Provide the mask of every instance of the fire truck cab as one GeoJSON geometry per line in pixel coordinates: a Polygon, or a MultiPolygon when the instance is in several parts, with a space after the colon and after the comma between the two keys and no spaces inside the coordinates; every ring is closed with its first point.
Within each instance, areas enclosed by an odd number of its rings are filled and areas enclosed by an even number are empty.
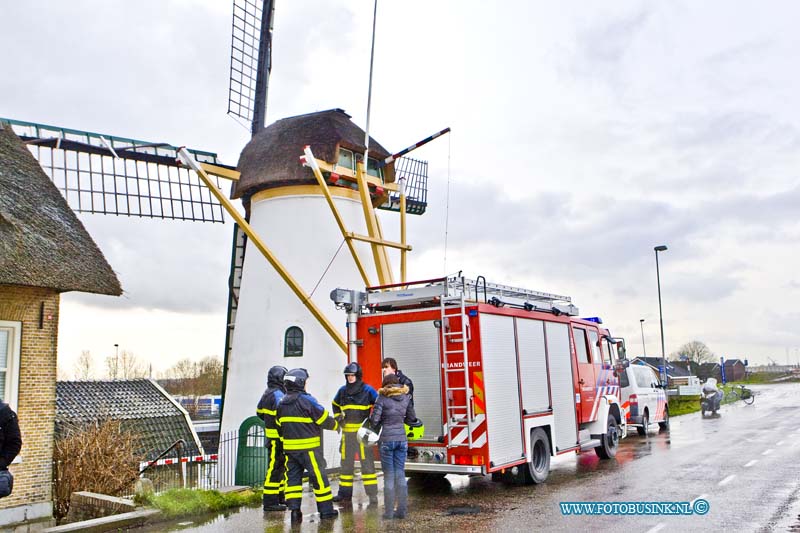
{"type": "Polygon", "coordinates": [[[582,319],[569,297],[488,283],[482,276],[472,281],[460,276],[369,288],[362,292],[336,288],[330,295],[334,302],[348,312],[349,359],[362,365],[365,382],[379,386],[382,380],[381,361],[388,356],[397,360],[399,368],[414,381],[414,408],[426,427],[423,438],[410,443],[407,473],[447,474],[492,474],[494,478],[513,483],[542,483],[548,476],[551,456],[593,449],[602,459],[613,457],[626,428],[619,400],[619,382],[613,371],[620,339],[614,339],[597,318],[582,319]]]}

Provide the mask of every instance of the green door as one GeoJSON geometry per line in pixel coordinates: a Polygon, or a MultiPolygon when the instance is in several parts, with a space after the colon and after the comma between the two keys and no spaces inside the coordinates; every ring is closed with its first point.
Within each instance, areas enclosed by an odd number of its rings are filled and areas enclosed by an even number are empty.
{"type": "Polygon", "coordinates": [[[263,420],[256,416],[248,418],[240,425],[235,476],[235,484],[241,486],[261,486],[264,480],[268,459],[265,444],[265,433],[263,420]]]}

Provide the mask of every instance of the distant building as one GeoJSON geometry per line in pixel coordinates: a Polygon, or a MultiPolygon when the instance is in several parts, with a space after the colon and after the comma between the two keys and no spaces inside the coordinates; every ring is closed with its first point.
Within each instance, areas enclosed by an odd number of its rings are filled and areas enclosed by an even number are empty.
{"type": "MultiPolygon", "coordinates": [[[[685,365],[682,366],[672,361],[667,361],[667,370],[668,386],[676,385],[675,380],[679,378],[687,378],[692,375],[685,367],[685,365]]],[[[631,360],[631,364],[643,364],[649,366],[659,375],[660,369],[663,365],[663,359],[660,357],[643,357],[639,356],[631,360]]],[[[683,379],[679,380],[681,384],[685,384],[683,379]]]]}
{"type": "Polygon", "coordinates": [[[717,381],[721,381],[721,370],[720,363],[710,362],[700,364],[698,371],[698,376],[704,383],[708,378],[713,378],[717,380],[717,381]]]}
{"type": "Polygon", "coordinates": [[[743,361],[739,359],[728,359],[724,361],[725,379],[727,381],[740,381],[745,379],[746,375],[746,367],[743,361]]]}
{"type": "Polygon", "coordinates": [[[0,529],[25,522],[51,519],[53,511],[52,486],[58,328],[61,292],[75,291],[120,296],[122,289],[116,275],[82,224],[22,141],[0,121],[0,362],[0,397],[17,412],[23,440],[22,452],[10,468],[15,478],[13,494],[0,500],[0,529]]]}

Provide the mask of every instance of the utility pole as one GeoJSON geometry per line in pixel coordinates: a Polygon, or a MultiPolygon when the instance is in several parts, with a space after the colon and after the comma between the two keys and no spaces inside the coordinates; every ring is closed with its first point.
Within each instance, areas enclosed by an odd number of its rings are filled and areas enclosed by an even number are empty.
{"type": "Polygon", "coordinates": [[[646,350],[645,339],[643,331],[643,324],[645,320],[646,319],[641,318],[640,321],[641,334],[642,338],[643,350],[643,356],[647,358],[646,350]]]}

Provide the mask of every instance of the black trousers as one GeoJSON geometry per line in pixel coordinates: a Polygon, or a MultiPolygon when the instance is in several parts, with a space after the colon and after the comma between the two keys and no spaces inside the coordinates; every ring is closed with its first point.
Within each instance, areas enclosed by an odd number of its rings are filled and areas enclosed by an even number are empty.
{"type": "Polygon", "coordinates": [[[377,478],[372,450],[367,448],[358,440],[356,432],[344,432],[342,436],[340,451],[341,453],[341,469],[339,490],[338,495],[345,498],[352,498],[353,486],[355,481],[354,470],[355,456],[359,453],[361,465],[361,476],[365,490],[368,496],[377,496],[377,478]]]}
{"type": "Polygon", "coordinates": [[[283,498],[286,486],[286,460],[284,454],[282,441],[279,439],[267,439],[268,464],[263,489],[263,499],[264,505],[274,505],[279,503],[283,498]]]}
{"type": "Polygon", "coordinates": [[[317,510],[321,513],[333,511],[332,494],[326,471],[326,463],[320,446],[309,450],[294,450],[286,452],[287,475],[287,484],[285,492],[286,504],[290,510],[300,509],[302,501],[302,479],[304,472],[308,473],[309,482],[313,488],[317,505],[317,510]]]}

